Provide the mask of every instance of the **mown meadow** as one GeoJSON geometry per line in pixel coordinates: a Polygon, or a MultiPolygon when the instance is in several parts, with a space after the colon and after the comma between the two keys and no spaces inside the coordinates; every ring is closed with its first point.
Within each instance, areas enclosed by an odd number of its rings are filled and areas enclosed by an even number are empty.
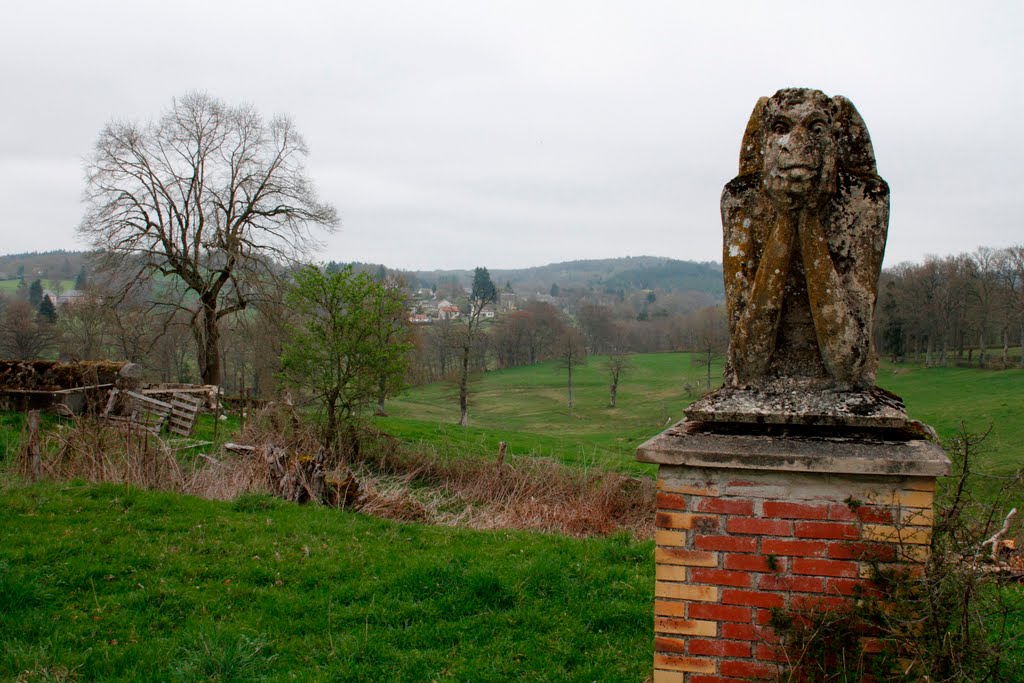
{"type": "MultiPolygon", "coordinates": [[[[227,503],[113,484],[92,485],[79,481],[24,484],[12,476],[21,416],[0,413],[0,456],[9,474],[0,492],[0,678],[16,680],[211,680],[502,681],[507,679],[642,681],[649,675],[652,656],[653,545],[624,533],[581,539],[554,534],[506,530],[482,531],[391,521],[359,513],[283,503],[264,495],[248,494],[227,503]]],[[[682,416],[682,408],[702,390],[706,368],[688,354],[637,355],[621,381],[617,408],[608,407],[608,379],[599,357],[574,372],[574,409],[566,405],[565,371],[550,364],[483,374],[475,384],[469,429],[456,427],[457,406],[445,385],[416,388],[388,404],[389,417],[373,418],[373,427],[446,458],[495,459],[499,441],[507,441],[510,455],[550,457],[581,468],[653,475],[653,468],[633,461],[635,446],[682,416]]],[[[973,432],[993,428],[981,467],[1002,476],[1015,470],[1023,454],[1024,372],[883,365],[878,383],[905,397],[910,413],[950,437],[963,421],[973,432]]],[[[236,423],[217,426],[216,441],[229,437],[236,423]]],[[[205,421],[199,437],[214,441],[213,421],[205,421]]]]}

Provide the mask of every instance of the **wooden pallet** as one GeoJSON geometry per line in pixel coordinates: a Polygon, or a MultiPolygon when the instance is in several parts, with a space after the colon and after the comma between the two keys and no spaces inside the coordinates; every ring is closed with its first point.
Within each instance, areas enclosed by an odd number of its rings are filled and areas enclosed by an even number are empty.
{"type": "Polygon", "coordinates": [[[172,411],[173,405],[133,391],[122,391],[115,388],[111,390],[103,417],[107,422],[117,425],[145,430],[157,435],[172,411]],[[122,411],[114,412],[119,403],[122,404],[122,411]]]}
{"type": "Polygon", "coordinates": [[[171,409],[167,422],[167,430],[179,436],[186,437],[190,435],[196,422],[197,416],[204,402],[202,395],[175,392],[169,402],[171,409]]]}

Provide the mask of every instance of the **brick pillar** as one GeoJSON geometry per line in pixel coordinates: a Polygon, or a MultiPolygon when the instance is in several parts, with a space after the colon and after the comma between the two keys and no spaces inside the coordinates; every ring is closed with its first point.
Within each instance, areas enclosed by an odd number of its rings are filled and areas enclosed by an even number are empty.
{"type": "Polygon", "coordinates": [[[660,464],[657,501],[654,683],[724,683],[775,679],[784,658],[769,624],[772,608],[841,608],[848,604],[856,586],[868,578],[872,563],[898,563],[906,567],[921,567],[926,560],[933,516],[932,506],[936,475],[947,473],[949,464],[940,448],[926,441],[880,445],[831,443],[819,457],[792,447],[791,439],[771,437],[703,436],[694,442],[678,426],[640,447],[638,458],[660,464]]]}

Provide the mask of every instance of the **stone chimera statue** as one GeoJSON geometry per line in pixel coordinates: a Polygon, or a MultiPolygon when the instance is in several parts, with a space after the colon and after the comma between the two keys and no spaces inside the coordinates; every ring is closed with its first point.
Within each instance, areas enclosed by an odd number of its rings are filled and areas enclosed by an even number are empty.
{"type": "Polygon", "coordinates": [[[887,184],[877,174],[871,142],[862,119],[849,100],[810,89],[782,89],[770,98],[760,98],[752,113],[743,138],[738,176],[726,185],[720,201],[724,235],[723,258],[728,316],[731,339],[725,376],[726,387],[780,390],[798,387],[807,389],[862,390],[874,386],[875,360],[872,339],[872,318],[888,225],[889,193],[887,184]]]}

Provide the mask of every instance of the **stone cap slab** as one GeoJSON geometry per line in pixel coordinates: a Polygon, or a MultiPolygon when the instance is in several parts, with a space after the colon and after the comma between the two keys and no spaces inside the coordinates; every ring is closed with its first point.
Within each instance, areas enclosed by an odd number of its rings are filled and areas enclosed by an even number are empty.
{"type": "Polygon", "coordinates": [[[912,431],[902,432],[894,439],[882,432],[878,434],[837,431],[833,435],[822,429],[800,434],[716,433],[713,425],[691,421],[682,421],[641,445],[637,450],[636,458],[641,462],[665,465],[750,470],[833,473],[838,474],[873,474],[934,477],[948,475],[951,469],[950,461],[941,447],[932,441],[915,437],[912,431]]]}
{"type": "Polygon", "coordinates": [[[896,395],[877,387],[863,390],[844,391],[826,390],[782,383],[772,388],[736,388],[726,387],[705,396],[685,409],[688,420],[716,423],[769,424],[831,426],[867,428],[902,429],[908,427],[909,421],[902,399],[896,395]]]}

